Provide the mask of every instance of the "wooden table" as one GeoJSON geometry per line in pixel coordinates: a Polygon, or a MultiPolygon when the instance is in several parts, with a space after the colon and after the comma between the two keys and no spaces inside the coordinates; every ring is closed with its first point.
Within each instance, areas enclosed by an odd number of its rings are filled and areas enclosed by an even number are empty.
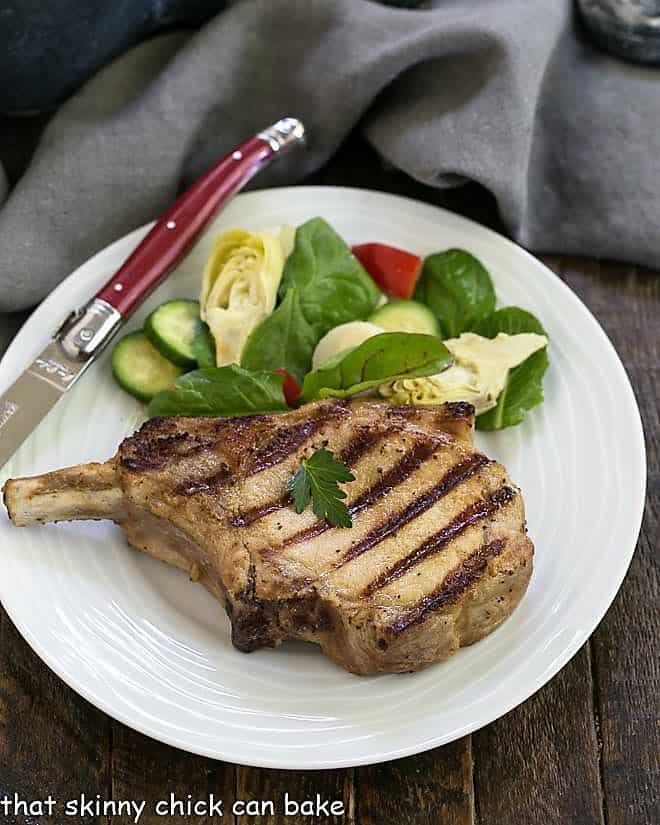
{"type": "MultiPolygon", "coordinates": [[[[596,632],[566,667],[536,695],[502,719],[450,745],[395,762],[354,769],[318,772],[285,772],[247,768],[196,757],[152,741],[114,721],[84,701],[49,671],[21,638],[4,612],[0,612],[0,797],[17,793],[24,799],[43,799],[50,793],[60,800],[80,796],[148,800],[147,810],[171,791],[181,798],[205,799],[211,791],[226,800],[278,800],[286,790],[296,800],[317,795],[345,802],[347,814],[333,818],[243,816],[238,822],[298,825],[315,822],[373,825],[536,825],[540,823],[580,825],[653,825],[660,821],[658,790],[658,670],[658,520],[660,508],[660,396],[660,276],[633,266],[582,259],[541,256],[544,261],[582,298],[608,332],[628,371],[641,408],[647,439],[650,471],[645,519],[637,551],[620,593],[596,632]]],[[[364,186],[403,194],[446,206],[501,230],[492,196],[475,186],[444,193],[413,183],[401,174],[383,169],[374,154],[359,138],[352,138],[312,182],[364,186]]],[[[29,138],[21,155],[21,137],[37,131],[34,125],[0,122],[0,150],[15,177],[26,160],[29,138]]],[[[129,823],[131,817],[51,818],[5,818],[0,820],[8,823],[129,823]]],[[[161,825],[165,822],[199,825],[220,820],[201,816],[162,818],[145,812],[141,825],[161,825]]],[[[0,321],[0,348],[23,318],[0,321]]]]}

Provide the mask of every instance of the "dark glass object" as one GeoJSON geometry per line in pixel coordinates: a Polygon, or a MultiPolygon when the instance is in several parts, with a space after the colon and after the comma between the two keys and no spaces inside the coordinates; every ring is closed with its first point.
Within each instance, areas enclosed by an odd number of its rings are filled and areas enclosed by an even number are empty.
{"type": "Polygon", "coordinates": [[[660,64],[660,0],[577,0],[581,18],[593,37],[604,49],[624,58],[638,62],[652,64],[660,64]]]}

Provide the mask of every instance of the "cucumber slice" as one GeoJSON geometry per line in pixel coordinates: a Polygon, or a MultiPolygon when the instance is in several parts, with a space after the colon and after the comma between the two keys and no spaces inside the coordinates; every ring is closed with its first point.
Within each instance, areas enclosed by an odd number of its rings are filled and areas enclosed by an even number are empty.
{"type": "Polygon", "coordinates": [[[416,300],[397,300],[385,304],[374,311],[368,320],[388,331],[395,332],[404,332],[440,336],[440,328],[436,317],[428,307],[416,300]]]}
{"type": "Polygon", "coordinates": [[[197,365],[193,349],[193,342],[196,334],[200,313],[199,303],[191,300],[173,300],[162,304],[153,311],[146,321],[144,331],[154,346],[165,358],[182,367],[192,368],[197,365]]]}
{"type": "Polygon", "coordinates": [[[123,389],[141,401],[147,402],[160,392],[171,387],[175,381],[185,370],[166,359],[156,349],[142,330],[125,335],[114,347],[112,355],[112,368],[115,379],[123,389]]]}

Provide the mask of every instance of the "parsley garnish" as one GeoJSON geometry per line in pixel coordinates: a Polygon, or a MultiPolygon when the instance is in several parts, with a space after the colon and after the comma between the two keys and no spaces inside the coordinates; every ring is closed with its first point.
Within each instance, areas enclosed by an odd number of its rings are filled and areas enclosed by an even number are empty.
{"type": "Polygon", "coordinates": [[[347,494],[339,487],[340,483],[354,481],[355,477],[346,465],[334,457],[332,452],[325,449],[317,449],[309,459],[302,459],[300,469],[287,481],[287,491],[292,495],[295,512],[302,513],[311,501],[314,514],[321,519],[325,519],[333,526],[347,528],[352,527],[352,519],[344,500],[347,494]]]}

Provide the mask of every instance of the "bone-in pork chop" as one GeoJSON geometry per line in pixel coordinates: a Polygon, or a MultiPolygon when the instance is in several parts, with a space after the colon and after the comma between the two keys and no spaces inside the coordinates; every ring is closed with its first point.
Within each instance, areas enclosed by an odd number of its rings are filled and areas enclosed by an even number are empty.
{"type": "Polygon", "coordinates": [[[526,533],[523,500],[503,467],[473,447],[473,407],[463,403],[402,408],[374,400],[335,401],[326,399],[287,413],[228,419],[159,418],[150,421],[122,443],[116,456],[106,463],[82,465],[36,477],[7,481],[4,498],[11,518],[17,526],[72,519],[111,519],[121,526],[130,545],[189,572],[223,602],[231,622],[233,644],[243,652],[276,645],[287,638],[315,641],[332,660],[358,674],[419,670],[484,637],[509,616],[523,596],[531,574],[533,547],[526,533]],[[345,486],[353,528],[333,528],[309,511],[295,514],[284,485],[304,458],[324,446],[350,467],[357,479],[345,486]]]}

